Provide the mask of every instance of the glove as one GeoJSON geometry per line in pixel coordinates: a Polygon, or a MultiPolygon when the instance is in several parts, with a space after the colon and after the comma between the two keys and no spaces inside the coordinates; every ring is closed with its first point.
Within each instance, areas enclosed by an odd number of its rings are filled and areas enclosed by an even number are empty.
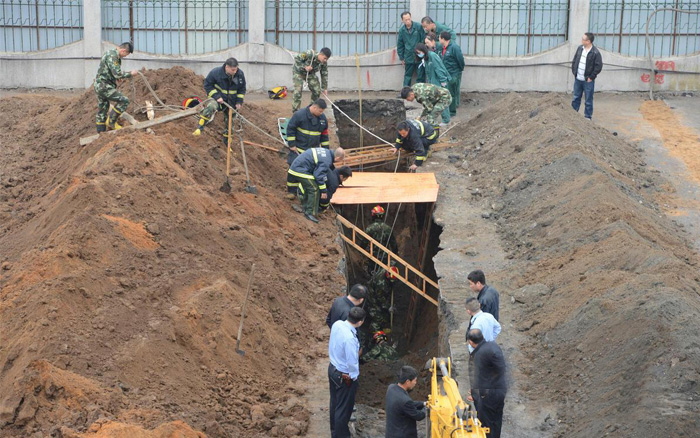
{"type": "Polygon", "coordinates": [[[344,374],[344,372],[341,376],[342,380],[348,387],[351,386],[352,382],[352,381],[351,377],[347,374],[344,374]]]}

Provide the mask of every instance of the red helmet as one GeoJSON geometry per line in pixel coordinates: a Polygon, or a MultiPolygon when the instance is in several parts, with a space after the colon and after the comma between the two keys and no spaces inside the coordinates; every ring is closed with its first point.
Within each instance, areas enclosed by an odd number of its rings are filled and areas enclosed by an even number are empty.
{"type": "Polygon", "coordinates": [[[182,102],[183,109],[193,108],[201,103],[201,101],[198,97],[194,96],[186,99],[182,102]]]}
{"type": "Polygon", "coordinates": [[[378,217],[383,217],[385,213],[385,212],[384,208],[379,205],[377,205],[371,210],[371,214],[373,218],[378,217]]]}
{"type": "Polygon", "coordinates": [[[374,333],[373,338],[376,343],[381,343],[387,341],[387,336],[385,332],[383,331],[378,331],[374,333]]]}
{"type": "Polygon", "coordinates": [[[389,270],[384,272],[386,273],[385,274],[386,278],[393,282],[399,275],[399,271],[397,267],[395,266],[391,266],[389,270]]]}

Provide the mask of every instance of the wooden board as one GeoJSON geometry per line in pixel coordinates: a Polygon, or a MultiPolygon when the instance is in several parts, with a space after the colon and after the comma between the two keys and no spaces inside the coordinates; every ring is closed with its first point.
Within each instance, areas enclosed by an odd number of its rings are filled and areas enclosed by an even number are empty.
{"type": "Polygon", "coordinates": [[[438,186],[434,173],[402,173],[380,172],[353,172],[353,176],[343,183],[343,187],[374,187],[378,186],[383,187],[409,186],[428,187],[436,187],[438,186]]]}
{"type": "Polygon", "coordinates": [[[392,203],[411,203],[436,202],[439,190],[439,186],[431,186],[427,187],[415,186],[376,186],[374,187],[340,187],[333,196],[331,202],[336,205],[351,204],[369,204],[392,203]]]}

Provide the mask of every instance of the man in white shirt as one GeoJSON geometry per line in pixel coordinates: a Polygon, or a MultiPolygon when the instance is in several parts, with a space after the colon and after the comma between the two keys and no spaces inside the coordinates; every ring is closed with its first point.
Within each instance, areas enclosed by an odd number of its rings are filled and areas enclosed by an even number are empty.
{"type": "Polygon", "coordinates": [[[593,97],[596,77],[602,71],[603,63],[601,54],[596,47],[592,44],[595,38],[592,33],[586,32],[582,38],[582,44],[577,50],[572,62],[572,72],[575,78],[572,105],[573,109],[578,112],[580,107],[582,95],[585,93],[585,105],[584,114],[586,118],[591,119],[593,111],[593,97]]]}
{"type": "MultiPolygon", "coordinates": [[[[470,323],[467,331],[467,335],[471,329],[480,329],[486,342],[494,342],[501,331],[501,325],[491,314],[481,311],[480,307],[480,303],[476,297],[471,297],[466,300],[466,311],[470,318],[470,323]]],[[[473,347],[467,342],[470,354],[473,350],[473,347]]]]}

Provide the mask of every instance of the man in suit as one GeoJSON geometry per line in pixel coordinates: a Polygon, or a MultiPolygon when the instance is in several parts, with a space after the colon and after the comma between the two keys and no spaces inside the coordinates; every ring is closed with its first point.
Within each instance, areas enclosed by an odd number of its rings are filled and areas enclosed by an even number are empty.
{"type": "Polygon", "coordinates": [[[467,399],[474,402],[478,418],[484,427],[490,427],[489,438],[500,438],[501,433],[503,412],[507,388],[506,383],[506,366],[503,354],[496,342],[486,342],[480,329],[471,329],[468,334],[468,341],[473,350],[470,354],[469,363],[469,374],[471,389],[471,394],[467,399]]]}
{"type": "Polygon", "coordinates": [[[416,401],[412,400],[408,393],[416,386],[418,374],[414,368],[409,366],[403,366],[400,371],[398,383],[389,385],[385,399],[386,427],[385,438],[417,438],[417,432],[416,421],[420,421],[424,419],[426,415],[424,402],[416,401]]]}

